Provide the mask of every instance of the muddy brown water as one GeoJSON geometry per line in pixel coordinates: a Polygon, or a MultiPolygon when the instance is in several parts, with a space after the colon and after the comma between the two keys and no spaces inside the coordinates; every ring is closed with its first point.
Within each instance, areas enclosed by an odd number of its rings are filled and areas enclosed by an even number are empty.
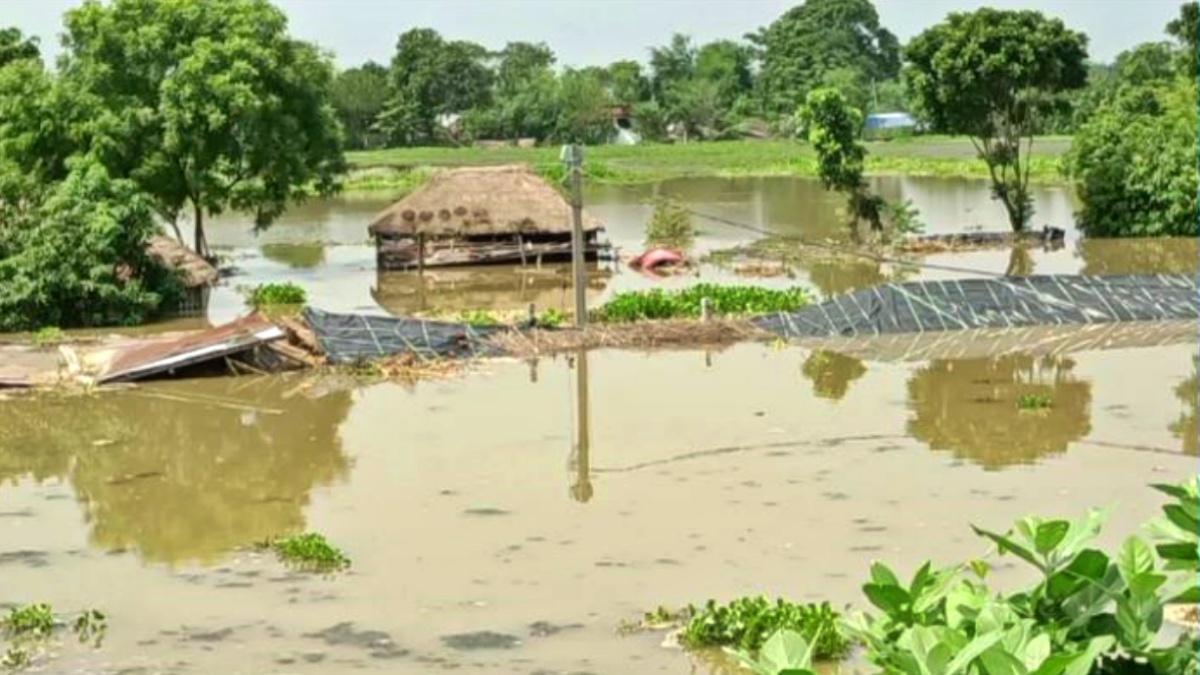
{"type": "MultiPolygon", "coordinates": [[[[229,320],[245,309],[237,288],[269,281],[293,281],[308,288],[311,303],[326,310],[400,314],[423,312],[455,314],[471,307],[520,312],[533,302],[541,308],[570,309],[572,301],[567,265],[525,270],[504,267],[432,270],[422,279],[410,273],[376,273],[373,248],[367,243],[366,227],[374,215],[392,202],[386,191],[307,203],[288,213],[270,230],[256,234],[248,218],[233,215],[216,219],[209,225],[209,238],[241,273],[215,292],[210,311],[212,321],[229,320]]],[[[687,178],[649,185],[592,187],[586,196],[587,208],[605,224],[608,237],[623,254],[640,252],[654,197],[666,196],[679,200],[694,211],[745,224],[750,230],[696,217],[697,238],[692,252],[697,256],[760,239],[759,231],[818,241],[844,241],[847,235],[839,198],[823,190],[817,181],[789,178],[687,178]]],[[[1196,271],[1200,248],[1199,240],[1082,241],[1072,224],[1073,205],[1070,194],[1062,188],[1035,189],[1036,225],[1050,224],[1067,230],[1068,241],[1061,250],[993,251],[939,255],[929,260],[940,265],[994,274],[1011,269],[1024,273],[1112,273],[1196,271]]],[[[834,260],[811,249],[789,275],[755,278],[710,265],[701,266],[695,275],[654,280],[618,265],[591,273],[588,302],[598,303],[623,290],[657,287],[673,288],[702,281],[761,284],[776,287],[803,285],[822,297],[894,280],[964,276],[963,271],[913,270],[867,260],[834,260]]],[[[886,177],[874,179],[877,190],[889,199],[913,201],[929,233],[1007,230],[1003,207],[991,200],[987,183],[976,180],[886,177]]]]}
{"type": "MultiPolygon", "coordinates": [[[[85,398],[37,398],[0,402],[0,568],[5,602],[46,601],[65,611],[93,605],[109,613],[110,633],[98,652],[69,647],[52,665],[55,672],[284,673],[300,672],[663,673],[714,672],[676,650],[662,648],[662,634],[617,635],[616,627],[650,609],[756,593],[861,605],[857,591],[873,558],[910,570],[926,557],[948,562],[985,554],[987,547],[969,532],[971,522],[1000,529],[1026,514],[1078,516],[1091,506],[1119,505],[1103,539],[1113,545],[1155,514],[1159,500],[1146,484],[1184,479],[1195,468],[1197,421],[1195,345],[1089,352],[1060,357],[944,360],[916,364],[872,363],[825,353],[747,344],[719,352],[591,352],[583,382],[568,360],[488,363],[448,381],[342,389],[336,382],[282,377],[167,382],[85,398]],[[350,572],[328,578],[299,574],[247,547],[270,537],[305,530],[321,531],[354,559],[350,572]],[[1045,413],[1019,412],[1015,399],[1031,392],[1049,393],[1055,406],[1045,413]]],[[[999,584],[1023,578],[1020,570],[1001,560],[999,584]]]]}
{"type": "MultiPolygon", "coordinates": [[[[49,673],[208,673],[700,673],[733,672],[728,664],[662,647],[662,633],[619,635],[616,627],[654,608],[758,593],[862,607],[859,588],[875,558],[909,572],[928,557],[946,564],[988,552],[969,524],[1000,528],[1027,514],[1078,516],[1091,506],[1118,505],[1102,539],[1113,546],[1158,512],[1159,498],[1146,484],[1181,480],[1195,470],[1198,424],[1196,343],[1036,356],[884,362],[826,351],[747,344],[716,352],[599,352],[538,362],[491,361],[449,380],[407,386],[286,377],[168,381],[89,397],[39,397],[0,401],[0,603],[49,602],[64,613],[93,606],[109,614],[110,632],[99,651],[63,644],[42,664],[49,673]],[[354,559],[350,572],[329,577],[300,574],[254,549],[256,541],[305,530],[322,532],[354,559]],[[1054,406],[1044,412],[1019,412],[1015,400],[1028,393],[1049,394],[1054,406]]],[[[324,309],[406,312],[416,303],[448,309],[555,302],[557,270],[445,274],[424,287],[400,276],[377,280],[363,228],[383,201],[362,199],[309,204],[257,238],[238,218],[216,222],[210,235],[246,273],[218,291],[213,320],[242,311],[233,285],[271,279],[299,280],[324,309]]],[[[635,248],[653,190],[675,193],[695,208],[791,231],[837,237],[836,205],[805,181],[703,179],[596,191],[589,197],[618,245],[635,248]]],[[[1031,252],[1020,264],[1040,272],[1118,273],[1198,270],[1194,241],[1081,241],[1072,233],[1064,250],[1031,252]]],[[[982,184],[893,179],[880,187],[916,200],[934,231],[952,231],[960,214],[974,214],[987,230],[1004,227],[982,184]]],[[[826,294],[892,278],[880,265],[814,264],[767,284],[810,284],[826,294]]],[[[589,299],[655,283],[619,269],[596,275],[589,299]]],[[[1007,250],[938,257],[965,266],[1001,272],[1013,263],[1007,250]]],[[[1065,192],[1039,192],[1039,212],[1058,225],[1071,213],[1065,192]]],[[[753,238],[699,223],[698,247],[721,248],[753,238]]],[[[1029,577],[1000,559],[996,583],[1010,585],[1029,577]]],[[[731,278],[705,267],[701,279],[731,278]]]]}

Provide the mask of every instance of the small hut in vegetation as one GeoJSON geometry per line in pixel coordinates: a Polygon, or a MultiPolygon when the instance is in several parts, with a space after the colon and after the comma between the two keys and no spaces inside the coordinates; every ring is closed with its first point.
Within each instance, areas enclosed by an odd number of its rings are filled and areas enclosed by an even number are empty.
{"type": "Polygon", "coordinates": [[[185,287],[185,294],[176,308],[166,308],[164,313],[170,316],[192,316],[206,313],[211,288],[220,280],[218,270],[196,253],[180,242],[172,238],[164,236],[154,236],[147,244],[147,254],[168,269],[178,274],[185,287]]]}
{"type": "MultiPolygon", "coordinates": [[[[380,270],[400,270],[416,268],[490,264],[534,264],[569,261],[571,257],[571,207],[565,198],[551,185],[524,166],[499,166],[462,168],[437,173],[430,182],[379,214],[368,228],[377,245],[377,264],[380,270]]],[[[599,222],[584,214],[585,259],[596,261],[609,247],[598,238],[603,229],[599,222]]]]}

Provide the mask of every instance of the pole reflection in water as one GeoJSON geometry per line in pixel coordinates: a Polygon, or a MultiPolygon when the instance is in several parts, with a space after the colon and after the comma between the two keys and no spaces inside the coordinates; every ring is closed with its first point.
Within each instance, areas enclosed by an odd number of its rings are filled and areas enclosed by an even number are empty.
{"type": "Polygon", "coordinates": [[[575,383],[573,444],[570,465],[575,474],[570,490],[571,497],[578,502],[585,503],[589,502],[594,494],[590,476],[590,412],[588,370],[588,355],[586,350],[580,349],[574,357],[575,383]]]}

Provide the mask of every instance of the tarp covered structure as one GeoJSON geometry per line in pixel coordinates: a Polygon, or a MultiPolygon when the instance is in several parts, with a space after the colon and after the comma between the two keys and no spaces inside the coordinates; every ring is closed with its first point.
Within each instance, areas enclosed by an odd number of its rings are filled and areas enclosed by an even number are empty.
{"type": "Polygon", "coordinates": [[[820,338],[995,329],[1155,321],[1192,321],[1200,319],[1200,279],[1185,275],[1074,276],[1058,275],[912,282],[886,284],[853,292],[793,311],[754,318],[755,325],[787,338],[820,338]]]}
{"type": "Polygon", "coordinates": [[[304,312],[304,318],[315,333],[320,346],[330,364],[343,365],[378,359],[402,353],[412,353],[421,358],[469,357],[491,355],[495,351],[486,342],[486,338],[503,329],[499,327],[477,327],[466,324],[407,318],[330,313],[308,308],[304,312]]]}

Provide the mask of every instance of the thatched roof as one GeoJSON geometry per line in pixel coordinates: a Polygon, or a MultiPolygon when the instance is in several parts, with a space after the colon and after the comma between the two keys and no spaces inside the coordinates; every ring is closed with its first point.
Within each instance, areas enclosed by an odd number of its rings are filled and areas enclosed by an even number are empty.
{"type": "MultiPolygon", "coordinates": [[[[571,229],[571,208],[565,198],[551,185],[524,166],[506,166],[461,168],[439,172],[427,184],[380,213],[369,227],[370,234],[407,235],[421,232],[431,235],[488,235],[514,233],[569,233],[571,229]]],[[[600,222],[584,214],[584,230],[591,231],[602,229],[600,222]]]]}
{"type": "Polygon", "coordinates": [[[219,279],[219,272],[199,255],[175,239],[164,236],[155,236],[147,243],[147,254],[157,259],[168,269],[180,272],[185,285],[189,288],[214,285],[219,279]]]}

